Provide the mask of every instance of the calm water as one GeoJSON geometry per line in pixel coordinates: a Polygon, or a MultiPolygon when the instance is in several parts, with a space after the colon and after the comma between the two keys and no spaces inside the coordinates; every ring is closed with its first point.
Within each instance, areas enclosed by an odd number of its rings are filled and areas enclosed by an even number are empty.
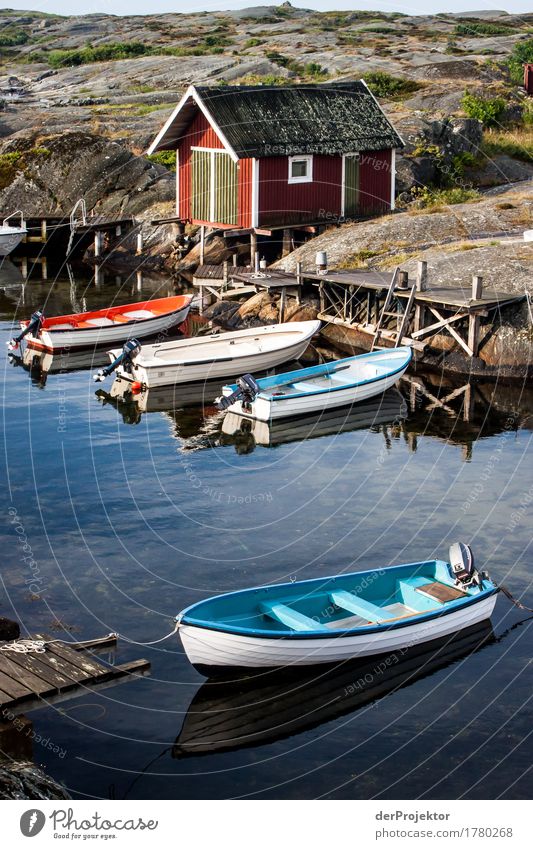
{"type": "MultiPolygon", "coordinates": [[[[3,394],[6,482],[3,490],[1,615],[16,616],[29,632],[66,628],[79,640],[118,630],[127,640],[150,641],[168,633],[179,609],[207,595],[251,585],[446,555],[448,544],[459,538],[472,543],[479,562],[533,607],[531,507],[533,500],[532,391],[481,386],[472,395],[468,421],[464,421],[464,392],[440,407],[430,399],[450,395],[454,386],[402,384],[404,400],[395,394],[335,424],[319,421],[261,432],[215,416],[210,386],[204,408],[199,389],[149,400],[146,414],[115,402],[109,378],[98,398],[90,369],[39,374],[11,364],[5,358],[3,394]],[[16,510],[38,567],[29,569],[10,518],[16,510]]],[[[491,630],[462,637],[439,653],[404,658],[385,671],[375,665],[277,680],[266,677],[232,685],[208,684],[191,668],[174,639],[151,649],[121,641],[114,663],[145,657],[152,662],[151,676],[31,712],[35,732],[61,751],[34,742],[34,759],[78,797],[131,798],[326,797],[349,798],[525,798],[531,795],[530,764],[531,624],[503,598],[498,601],[491,630]]],[[[48,314],[136,300],[137,281],[109,279],[44,282],[35,277],[23,287],[17,269],[6,263],[0,271],[1,348],[10,335],[11,322],[45,303],[48,314]]],[[[138,294],[169,294],[169,283],[145,280],[138,294]]]]}

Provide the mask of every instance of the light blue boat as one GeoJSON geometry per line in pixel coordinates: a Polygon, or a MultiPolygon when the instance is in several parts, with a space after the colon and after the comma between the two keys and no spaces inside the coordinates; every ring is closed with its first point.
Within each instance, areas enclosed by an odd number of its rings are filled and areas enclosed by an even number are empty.
{"type": "Polygon", "coordinates": [[[227,409],[234,413],[263,421],[270,421],[280,417],[298,416],[350,405],[383,393],[397,382],[407,369],[412,357],[412,350],[409,346],[380,350],[319,365],[255,380],[251,375],[245,375],[235,384],[223,387],[223,395],[217,402],[220,409],[227,409]]]}
{"type": "Polygon", "coordinates": [[[177,618],[181,640],[191,662],[199,668],[228,667],[274,667],[338,662],[353,658],[395,651],[449,635],[490,618],[495,604],[498,588],[485,573],[475,569],[471,550],[461,542],[450,547],[450,562],[434,560],[310,580],[259,587],[212,597],[186,608],[177,618]]]}

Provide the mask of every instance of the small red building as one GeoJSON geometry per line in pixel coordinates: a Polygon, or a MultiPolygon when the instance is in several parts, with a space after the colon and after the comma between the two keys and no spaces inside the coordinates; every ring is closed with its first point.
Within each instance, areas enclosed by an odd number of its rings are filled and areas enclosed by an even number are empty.
{"type": "Polygon", "coordinates": [[[249,229],[273,226],[296,226],[310,221],[333,220],[382,213],[394,208],[395,182],[395,150],[404,145],[364,81],[314,85],[189,87],[148,150],[149,154],[162,150],[177,150],[177,214],[180,219],[210,226],[249,229]]]}

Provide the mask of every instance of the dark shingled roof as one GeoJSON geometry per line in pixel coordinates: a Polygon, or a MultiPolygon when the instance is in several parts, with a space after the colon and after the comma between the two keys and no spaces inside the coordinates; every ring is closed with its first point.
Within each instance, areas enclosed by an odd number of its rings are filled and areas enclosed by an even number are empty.
{"type": "MultiPolygon", "coordinates": [[[[363,81],[306,85],[268,86],[197,86],[196,90],[207,110],[239,158],[302,154],[337,154],[402,147],[403,142],[363,81]]],[[[162,150],[175,134],[170,127],[167,135],[161,139],[157,147],[162,150]]]]}

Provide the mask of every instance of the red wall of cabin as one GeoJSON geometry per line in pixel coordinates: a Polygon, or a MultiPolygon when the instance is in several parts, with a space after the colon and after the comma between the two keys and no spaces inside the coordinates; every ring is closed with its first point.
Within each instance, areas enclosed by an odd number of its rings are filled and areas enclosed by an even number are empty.
{"type": "Polygon", "coordinates": [[[361,153],[359,169],[359,203],[361,214],[384,212],[390,208],[391,194],[391,173],[392,153],[391,149],[382,151],[361,153]]]}
{"type": "Polygon", "coordinates": [[[259,170],[259,226],[295,223],[305,220],[317,220],[317,218],[337,218],[341,213],[341,198],[342,164],[341,157],[315,155],[313,159],[313,182],[288,184],[288,157],[283,156],[260,159],[259,170]]]}

